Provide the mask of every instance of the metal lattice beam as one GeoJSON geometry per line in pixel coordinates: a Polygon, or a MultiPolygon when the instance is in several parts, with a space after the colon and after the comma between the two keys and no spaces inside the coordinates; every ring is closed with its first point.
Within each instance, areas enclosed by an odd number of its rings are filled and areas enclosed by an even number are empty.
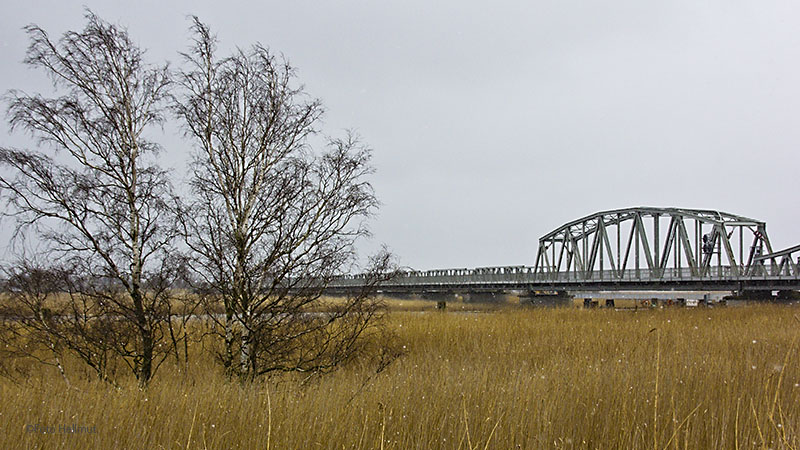
{"type": "MultiPolygon", "coordinates": [[[[685,270],[690,276],[708,277],[721,274],[724,266],[733,276],[746,275],[757,269],[754,265],[764,253],[772,253],[765,222],[720,211],[698,209],[638,207],[598,212],[567,223],[540,238],[535,267],[535,273],[589,280],[599,277],[623,278],[625,270],[648,271],[648,279],[662,278],[667,270],[680,274],[685,270]],[[745,240],[753,237],[749,242],[745,253],[745,240]]],[[[797,270],[790,258],[786,270],[797,270]]]]}

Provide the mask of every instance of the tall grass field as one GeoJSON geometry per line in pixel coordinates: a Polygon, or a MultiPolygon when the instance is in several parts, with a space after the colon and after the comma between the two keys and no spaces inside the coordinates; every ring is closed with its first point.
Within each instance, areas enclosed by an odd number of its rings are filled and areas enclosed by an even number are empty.
{"type": "Polygon", "coordinates": [[[69,388],[55,369],[30,366],[24,379],[0,379],[0,448],[193,449],[253,448],[258,449],[562,449],[800,449],[800,307],[761,305],[737,307],[644,309],[625,311],[569,308],[547,309],[506,308],[498,311],[392,312],[388,324],[395,331],[402,354],[381,372],[368,362],[352,364],[328,375],[291,374],[244,385],[227,381],[210,354],[199,342],[191,347],[188,367],[166,361],[147,390],[138,389],[133,379],[116,388],[79,373],[75,365],[69,388]]]}

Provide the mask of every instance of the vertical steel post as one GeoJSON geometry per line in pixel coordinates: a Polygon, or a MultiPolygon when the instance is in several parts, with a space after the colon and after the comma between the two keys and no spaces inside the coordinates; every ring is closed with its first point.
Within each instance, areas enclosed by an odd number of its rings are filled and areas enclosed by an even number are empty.
{"type": "Polygon", "coordinates": [[[640,279],[640,263],[639,259],[640,245],[640,238],[638,221],[634,221],[633,224],[635,228],[635,271],[637,279],[640,279]]]}
{"type": "Polygon", "coordinates": [[[720,226],[714,226],[717,231],[718,238],[717,241],[717,253],[718,273],[718,277],[722,279],[722,269],[721,252],[722,240],[725,236],[724,228],[720,229],[720,226]]]}
{"type": "Polygon", "coordinates": [[[601,238],[600,233],[602,232],[603,235],[602,238],[597,241],[599,246],[600,255],[600,279],[603,280],[604,262],[604,248],[603,241],[605,238],[605,234],[604,219],[601,217],[599,220],[598,225],[596,229],[596,238],[601,238]],[[601,232],[601,225],[603,230],[601,232]]]}
{"type": "Polygon", "coordinates": [[[622,272],[622,265],[620,245],[621,222],[621,218],[619,212],[617,215],[617,268],[618,272],[617,277],[621,279],[623,275],[622,272]]]}
{"type": "MultiPolygon", "coordinates": [[[[701,238],[702,231],[701,226],[699,219],[695,219],[695,248],[696,260],[699,268],[702,266],[701,250],[700,246],[701,238]]],[[[698,274],[701,276],[705,275],[701,272],[698,274]]]]}
{"type": "Polygon", "coordinates": [[[743,249],[743,230],[744,226],[740,225],[738,226],[739,230],[739,257],[740,273],[744,271],[743,249]]]}
{"type": "MultiPolygon", "coordinates": [[[[681,254],[680,256],[681,243],[679,238],[679,227],[677,223],[673,231],[675,234],[674,241],[675,239],[675,268],[677,272],[679,277],[682,277],[681,264],[681,254]]],[[[683,217],[681,217],[677,220],[680,220],[682,226],[683,221],[683,217]]]]}
{"type": "Polygon", "coordinates": [[[659,236],[659,228],[660,216],[657,212],[653,214],[654,226],[654,256],[656,268],[656,276],[663,276],[663,267],[661,267],[660,259],[659,236]]]}
{"type": "Polygon", "coordinates": [[[582,225],[582,232],[581,236],[583,249],[583,270],[582,279],[586,279],[589,270],[588,264],[589,260],[588,253],[588,243],[587,245],[588,240],[586,236],[586,223],[587,222],[583,221],[581,227],[582,225]]]}

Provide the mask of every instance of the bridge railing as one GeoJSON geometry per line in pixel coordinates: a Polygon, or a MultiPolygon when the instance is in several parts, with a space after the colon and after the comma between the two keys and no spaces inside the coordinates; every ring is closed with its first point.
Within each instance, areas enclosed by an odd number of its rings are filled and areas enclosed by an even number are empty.
{"type": "MultiPolygon", "coordinates": [[[[748,271],[743,267],[718,266],[706,268],[702,273],[693,272],[691,268],[642,269],[630,269],[620,272],[612,270],[585,272],[572,271],[566,272],[536,273],[534,268],[526,266],[488,267],[473,269],[447,269],[424,271],[401,271],[381,285],[402,287],[421,286],[509,285],[544,284],[573,284],[577,282],[626,282],[713,281],[782,280],[794,280],[800,278],[800,269],[767,264],[759,264],[748,271]]],[[[333,280],[329,287],[353,287],[363,284],[363,277],[356,275],[346,275],[333,280]]]]}
{"type": "Polygon", "coordinates": [[[741,280],[796,279],[800,278],[800,265],[796,267],[776,264],[758,264],[749,268],[742,266],[718,266],[708,267],[704,270],[696,271],[690,268],[638,269],[628,269],[621,273],[611,270],[587,272],[568,272],[543,274],[542,280],[550,280],[567,282],[572,281],[666,281],[741,280]]]}

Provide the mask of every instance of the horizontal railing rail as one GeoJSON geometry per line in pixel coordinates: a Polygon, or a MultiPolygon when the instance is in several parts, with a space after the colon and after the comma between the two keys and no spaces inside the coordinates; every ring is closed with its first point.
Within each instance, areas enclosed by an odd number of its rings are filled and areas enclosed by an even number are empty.
{"type": "MultiPolygon", "coordinates": [[[[440,286],[497,285],[584,284],[618,282],[622,283],[675,282],[736,282],[782,280],[800,280],[800,267],[789,265],[758,264],[749,268],[737,266],[716,266],[708,267],[700,273],[690,268],[643,269],[628,269],[623,271],[607,270],[536,273],[535,268],[527,266],[514,266],[488,267],[472,269],[441,269],[425,271],[399,271],[379,285],[387,287],[440,286]]],[[[335,278],[328,287],[339,288],[362,286],[367,275],[345,275],[335,278]]]]}

